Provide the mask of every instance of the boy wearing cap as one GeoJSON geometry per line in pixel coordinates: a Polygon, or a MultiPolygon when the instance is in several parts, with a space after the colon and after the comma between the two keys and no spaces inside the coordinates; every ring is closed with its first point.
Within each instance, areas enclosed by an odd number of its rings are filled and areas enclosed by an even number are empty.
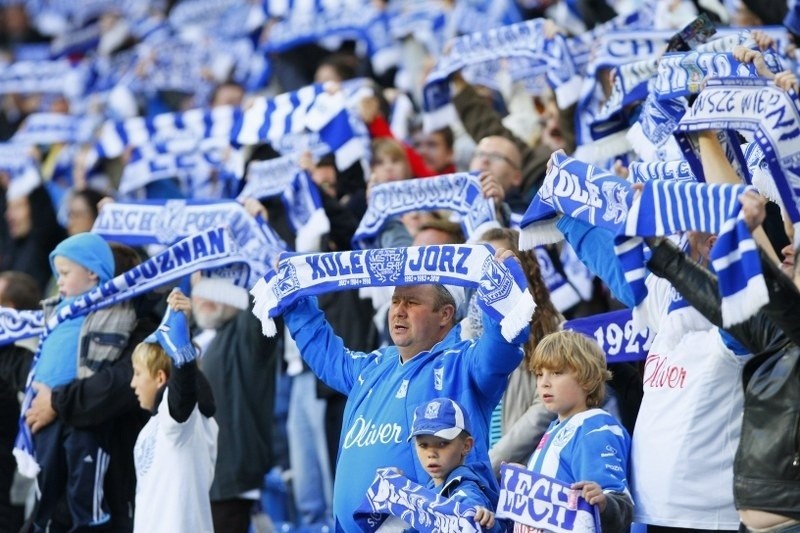
{"type": "MultiPolygon", "coordinates": [[[[34,520],[34,531],[44,531],[51,522],[55,509],[65,495],[74,529],[107,527],[110,517],[103,485],[109,462],[107,448],[110,426],[103,424],[83,428],[67,424],[56,418],[42,418],[30,410],[26,414],[26,421],[33,433],[37,461],[41,468],[37,478],[41,494],[34,520]]],[[[135,312],[129,304],[121,304],[98,311],[65,320],[57,325],[42,342],[40,358],[36,367],[33,388],[37,395],[48,395],[50,390],[79,378],[86,378],[120,358],[136,320],[135,312]]],[[[115,264],[110,246],[96,234],[80,233],[62,241],[50,254],[51,267],[57,280],[59,297],[43,302],[47,318],[69,305],[77,298],[113,277],[115,264]]]]}
{"type": "Polygon", "coordinates": [[[500,527],[495,521],[491,502],[497,500],[497,492],[469,465],[465,464],[465,458],[474,445],[467,414],[457,402],[447,398],[438,398],[425,403],[415,409],[411,433],[408,440],[414,439],[417,456],[421,465],[431,477],[428,487],[437,493],[476,509],[474,521],[488,531],[499,531],[500,527]]]}
{"type": "Polygon", "coordinates": [[[168,309],[161,324],[155,333],[137,346],[132,356],[133,376],[131,383],[141,407],[154,415],[141,431],[134,447],[134,459],[137,478],[134,532],[164,531],[194,533],[210,533],[214,532],[209,493],[214,474],[217,451],[218,426],[213,417],[215,408],[210,388],[198,370],[196,362],[197,352],[191,343],[186,315],[191,309],[191,301],[176,288],[168,297],[168,309]]]}

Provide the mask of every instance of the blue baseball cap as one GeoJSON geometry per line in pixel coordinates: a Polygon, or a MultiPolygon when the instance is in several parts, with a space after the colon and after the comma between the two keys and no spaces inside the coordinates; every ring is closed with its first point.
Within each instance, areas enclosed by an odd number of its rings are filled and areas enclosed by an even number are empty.
{"type": "Polygon", "coordinates": [[[463,431],[471,433],[468,416],[462,407],[456,402],[448,398],[437,398],[419,406],[415,410],[409,440],[418,435],[431,435],[448,440],[453,440],[463,431]]]}

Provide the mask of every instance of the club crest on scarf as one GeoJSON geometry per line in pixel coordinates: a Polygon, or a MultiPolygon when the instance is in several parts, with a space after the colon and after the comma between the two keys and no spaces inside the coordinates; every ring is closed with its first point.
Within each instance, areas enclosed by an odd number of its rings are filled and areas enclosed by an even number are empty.
{"type": "Polygon", "coordinates": [[[497,263],[491,258],[487,258],[484,262],[483,270],[485,274],[479,282],[478,297],[490,305],[497,301],[508,297],[513,287],[514,281],[510,272],[499,268],[497,263]]]}
{"type": "Polygon", "coordinates": [[[408,257],[408,253],[406,249],[398,248],[393,249],[379,249],[367,251],[366,265],[372,277],[380,283],[389,283],[397,281],[402,274],[408,257]]]}

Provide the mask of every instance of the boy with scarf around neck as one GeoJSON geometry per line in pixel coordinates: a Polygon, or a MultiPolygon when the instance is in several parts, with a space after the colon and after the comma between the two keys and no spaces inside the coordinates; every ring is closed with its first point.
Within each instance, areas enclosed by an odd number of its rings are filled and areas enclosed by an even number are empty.
{"type": "Polygon", "coordinates": [[[136,348],[132,356],[133,374],[131,384],[142,408],[151,411],[153,416],[139,434],[134,450],[137,479],[136,512],[134,519],[134,532],[164,531],[194,533],[212,533],[213,529],[209,492],[214,474],[217,451],[218,426],[213,418],[215,407],[210,387],[197,368],[197,351],[191,343],[186,314],[192,309],[190,300],[175,288],[167,300],[168,308],[160,327],[136,348]]]}
{"type": "MultiPolygon", "coordinates": [[[[64,424],[58,419],[48,422],[27,419],[34,436],[37,463],[42,467],[37,478],[41,494],[34,520],[34,531],[46,530],[58,503],[65,494],[74,529],[84,528],[100,531],[107,527],[110,517],[107,503],[103,497],[103,485],[109,459],[105,442],[108,436],[105,426],[81,428],[64,424]]],[[[118,357],[121,351],[112,347],[100,346],[90,349],[85,361],[82,345],[86,336],[84,324],[89,322],[89,316],[83,315],[63,321],[42,341],[40,359],[35,368],[34,390],[50,389],[67,383],[118,357]]],[[[80,296],[112,278],[114,273],[114,258],[109,246],[100,236],[90,233],[81,233],[62,241],[50,254],[51,269],[56,277],[60,298],[53,312],[57,313],[80,296]]]]}
{"type": "MultiPolygon", "coordinates": [[[[435,397],[448,397],[457,401],[471,413],[475,446],[466,457],[466,462],[481,474],[488,486],[497,490],[497,484],[488,462],[488,430],[490,415],[502,395],[509,375],[520,363],[522,354],[519,343],[529,335],[525,327],[511,343],[505,340],[496,321],[484,314],[485,331],[479,340],[460,341],[460,326],[456,325],[457,308],[464,303],[463,289],[434,284],[395,287],[389,314],[390,334],[395,344],[369,353],[355,352],[346,348],[341,338],[336,336],[312,297],[300,298],[284,312],[285,322],[303,357],[317,376],[330,386],[348,396],[345,412],[335,479],[333,502],[334,516],[340,531],[358,531],[359,527],[352,515],[373,480],[376,469],[391,466],[401,469],[413,481],[423,484],[430,479],[402,437],[409,432],[414,407],[435,397]]],[[[514,255],[509,250],[498,250],[494,258],[500,262],[514,255]]]]}
{"type": "Polygon", "coordinates": [[[421,405],[415,409],[409,440],[414,440],[414,446],[420,463],[431,478],[427,486],[435,492],[453,501],[461,503],[463,507],[475,507],[476,511],[474,521],[486,531],[502,531],[500,524],[495,522],[492,499],[497,499],[497,493],[486,485],[480,474],[463,461],[474,445],[467,413],[458,403],[448,398],[439,398],[421,405]]]}

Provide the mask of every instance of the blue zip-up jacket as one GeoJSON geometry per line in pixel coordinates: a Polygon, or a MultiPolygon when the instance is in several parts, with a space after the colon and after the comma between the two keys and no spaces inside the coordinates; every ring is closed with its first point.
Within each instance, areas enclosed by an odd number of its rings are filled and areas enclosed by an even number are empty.
{"type": "MultiPolygon", "coordinates": [[[[450,473],[444,483],[438,487],[433,484],[433,480],[429,481],[427,488],[431,489],[445,497],[457,502],[461,502],[463,506],[469,507],[482,506],[494,512],[499,497],[499,493],[496,487],[486,483],[487,473],[479,470],[484,470],[483,465],[469,465],[465,464],[457,467],[450,473]]],[[[497,519],[493,528],[483,530],[489,533],[496,533],[505,530],[497,519]]],[[[492,477],[490,471],[487,476],[492,477]]]]}
{"type": "MultiPolygon", "coordinates": [[[[460,341],[460,326],[454,327],[444,339],[426,351],[403,363],[394,345],[369,353],[349,351],[334,333],[313,298],[299,299],[284,315],[285,322],[304,359],[317,376],[328,385],[348,396],[344,417],[334,486],[333,509],[338,529],[349,532],[360,531],[351,515],[363,498],[378,468],[391,466],[401,469],[407,477],[423,485],[430,479],[416,458],[413,446],[407,441],[415,407],[436,397],[448,397],[460,403],[469,414],[476,445],[466,459],[467,463],[484,462],[488,465],[488,430],[491,413],[503,394],[509,374],[520,364],[523,354],[519,343],[509,343],[501,336],[499,324],[484,315],[484,334],[477,340],[460,341]]],[[[522,342],[529,335],[526,327],[514,341],[522,342]]],[[[497,482],[490,474],[485,482],[497,490],[497,482]]]]}

